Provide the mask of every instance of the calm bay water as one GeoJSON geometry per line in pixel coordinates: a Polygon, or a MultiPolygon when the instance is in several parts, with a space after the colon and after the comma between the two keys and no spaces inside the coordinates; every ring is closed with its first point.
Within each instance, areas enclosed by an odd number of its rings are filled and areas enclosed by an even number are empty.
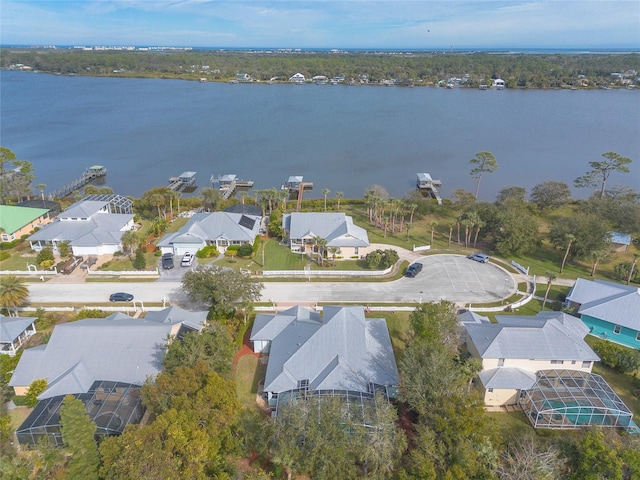
{"type": "MultiPolygon", "coordinates": [[[[198,186],[209,186],[209,176],[230,173],[255,181],[255,189],[278,187],[291,175],[302,175],[315,186],[309,197],[321,198],[323,188],[343,192],[346,197],[362,197],[367,187],[375,183],[384,186],[392,196],[401,197],[414,187],[416,172],[426,172],[442,180],[445,198],[458,188],[475,191],[475,185],[469,174],[469,160],[480,150],[494,153],[500,168],[482,179],[480,199],[492,201],[503,186],[514,185],[530,188],[548,179],[569,183],[589,169],[588,162],[600,160],[602,152],[613,151],[633,159],[630,174],[613,173],[607,185],[624,184],[640,190],[640,92],[625,90],[571,91],[483,91],[464,89],[290,85],[200,83],[174,80],[70,77],[2,70],[0,74],[0,144],[34,165],[38,183],[47,184],[46,193],[64,185],[90,165],[99,164],[109,168],[106,183],[117,193],[136,196],[153,187],[168,184],[168,178],[189,169],[198,172],[198,186]]],[[[578,189],[574,196],[585,197],[591,192],[578,189]]]]}

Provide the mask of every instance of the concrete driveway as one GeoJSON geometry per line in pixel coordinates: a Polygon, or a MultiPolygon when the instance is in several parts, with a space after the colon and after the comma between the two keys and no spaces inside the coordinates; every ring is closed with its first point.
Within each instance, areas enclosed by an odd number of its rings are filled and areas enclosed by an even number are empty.
{"type": "MultiPolygon", "coordinates": [[[[414,278],[403,278],[388,282],[334,282],[330,281],[292,282],[265,282],[261,301],[282,304],[313,304],[317,302],[355,302],[363,304],[372,303],[419,303],[429,301],[449,300],[460,305],[494,302],[510,296],[517,288],[516,280],[511,274],[499,266],[492,263],[478,263],[460,255],[434,255],[417,259],[424,265],[423,271],[414,278]]],[[[35,283],[29,285],[31,302],[42,304],[75,303],[96,303],[107,302],[110,294],[117,291],[123,291],[134,295],[136,301],[149,302],[162,302],[163,298],[172,303],[188,307],[191,303],[182,290],[180,282],[169,274],[165,280],[147,283],[82,283],[73,284],[35,283]]],[[[173,270],[185,272],[178,264],[173,270]]]]}

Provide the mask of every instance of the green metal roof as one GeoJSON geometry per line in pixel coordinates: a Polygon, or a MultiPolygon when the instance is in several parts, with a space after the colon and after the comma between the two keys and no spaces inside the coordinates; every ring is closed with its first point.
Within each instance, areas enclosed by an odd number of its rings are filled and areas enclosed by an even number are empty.
{"type": "Polygon", "coordinates": [[[6,233],[11,234],[33,221],[40,217],[48,212],[48,209],[33,208],[4,205],[0,205],[0,228],[6,233]]]}

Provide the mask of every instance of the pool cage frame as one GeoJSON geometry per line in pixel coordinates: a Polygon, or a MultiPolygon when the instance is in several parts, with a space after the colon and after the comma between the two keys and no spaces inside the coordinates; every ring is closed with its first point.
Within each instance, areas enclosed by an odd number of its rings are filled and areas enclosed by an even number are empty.
{"type": "Polygon", "coordinates": [[[635,425],[632,420],[633,414],[620,398],[600,375],[576,370],[543,370],[536,373],[537,381],[531,389],[521,391],[518,402],[534,428],[563,429],[574,429],[591,426],[595,426],[630,429],[635,425]]]}
{"type": "Polygon", "coordinates": [[[379,389],[372,393],[356,391],[331,389],[325,390],[309,390],[304,388],[278,393],[276,406],[272,414],[272,418],[286,417],[286,413],[279,414],[282,408],[303,401],[310,405],[308,415],[315,413],[319,416],[323,402],[338,399],[341,403],[345,423],[361,425],[372,431],[379,428],[378,413],[378,401],[390,401],[383,389],[379,389]]]}
{"type": "MultiPolygon", "coordinates": [[[[99,441],[107,436],[120,435],[127,425],[140,423],[145,411],[140,395],[140,386],[126,383],[107,381],[95,381],[87,393],[75,394],[73,396],[83,401],[90,419],[96,423],[95,439],[99,441]]],[[[60,411],[65,395],[61,395],[41,400],[30,414],[16,431],[18,442],[22,445],[35,445],[46,437],[50,437],[57,446],[63,446],[63,441],[60,426],[60,411]]]]}

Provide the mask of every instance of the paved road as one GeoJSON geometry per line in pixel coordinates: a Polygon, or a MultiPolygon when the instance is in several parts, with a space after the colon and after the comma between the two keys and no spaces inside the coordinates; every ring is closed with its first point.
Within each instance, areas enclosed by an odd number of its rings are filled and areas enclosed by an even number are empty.
{"type": "MultiPolygon", "coordinates": [[[[317,280],[309,282],[265,282],[262,297],[263,302],[312,304],[318,302],[401,303],[414,303],[446,299],[459,304],[495,302],[510,296],[518,286],[513,275],[493,263],[482,264],[468,259],[460,255],[434,255],[419,259],[425,267],[416,278],[403,278],[388,282],[322,282],[317,280]]],[[[109,295],[117,290],[134,294],[136,300],[144,302],[162,302],[163,298],[175,304],[188,306],[190,302],[177,280],[145,283],[81,283],[73,284],[39,283],[29,284],[31,302],[41,304],[72,303],[95,303],[108,302],[109,295]]]]}

